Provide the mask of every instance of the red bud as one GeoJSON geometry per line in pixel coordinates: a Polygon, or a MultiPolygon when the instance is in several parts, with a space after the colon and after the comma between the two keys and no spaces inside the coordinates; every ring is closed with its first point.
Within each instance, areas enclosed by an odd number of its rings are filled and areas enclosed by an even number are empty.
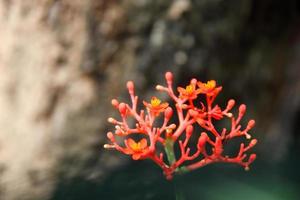
{"type": "Polygon", "coordinates": [[[257,139],[252,139],[250,142],[249,146],[253,147],[253,146],[257,144],[257,139]]]}
{"type": "Polygon", "coordinates": [[[256,154],[251,154],[248,161],[249,164],[253,162],[256,158],[257,157],[256,154]]]}
{"type": "Polygon", "coordinates": [[[195,78],[194,77],[191,81],[192,86],[193,85],[196,85],[197,83],[197,79],[195,78]]]}
{"type": "Polygon", "coordinates": [[[241,115],[245,115],[244,114],[246,110],[246,105],[245,104],[241,104],[239,108],[239,112],[241,115]]]}
{"type": "Polygon", "coordinates": [[[166,72],[165,76],[165,80],[166,79],[168,84],[171,84],[173,80],[173,74],[170,72],[166,72]]]}
{"type": "Polygon", "coordinates": [[[173,109],[171,107],[167,107],[164,113],[165,114],[165,118],[170,119],[172,117],[173,113],[173,109]]]}
{"type": "Polygon", "coordinates": [[[247,128],[248,130],[253,128],[255,124],[255,120],[250,120],[247,125],[247,128]]]}
{"type": "Polygon", "coordinates": [[[127,88],[130,94],[134,94],[134,83],[132,81],[128,81],[127,84],[127,88]]]}
{"type": "Polygon", "coordinates": [[[235,104],[235,100],[231,99],[230,99],[227,104],[226,110],[231,110],[232,108],[235,104]]]}
{"type": "Polygon", "coordinates": [[[192,134],[194,129],[192,125],[188,125],[186,128],[186,134],[189,138],[192,134]]]}
{"type": "Polygon", "coordinates": [[[116,99],[112,99],[111,102],[111,103],[114,107],[118,107],[119,103],[116,99]]]}
{"type": "Polygon", "coordinates": [[[107,136],[111,141],[114,137],[112,132],[109,132],[108,131],[107,136]]]}
{"type": "Polygon", "coordinates": [[[127,114],[126,113],[127,108],[125,103],[120,103],[119,106],[119,112],[123,115],[127,114]]]}
{"type": "Polygon", "coordinates": [[[207,134],[204,132],[202,132],[201,135],[198,140],[198,144],[197,145],[198,149],[202,149],[204,145],[205,145],[208,138],[207,134]]]}

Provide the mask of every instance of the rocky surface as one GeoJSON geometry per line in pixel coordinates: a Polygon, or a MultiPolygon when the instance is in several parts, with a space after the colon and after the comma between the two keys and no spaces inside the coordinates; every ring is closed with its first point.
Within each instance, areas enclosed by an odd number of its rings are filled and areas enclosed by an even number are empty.
{"type": "MultiPolygon", "coordinates": [[[[0,161],[1,170],[0,181],[1,200],[26,199],[46,199],[55,187],[59,175],[70,177],[85,173],[84,168],[88,160],[95,156],[99,156],[105,135],[104,126],[110,106],[110,97],[119,95],[120,84],[124,83],[124,75],[129,72],[131,68],[123,68],[124,63],[130,65],[129,51],[125,57],[119,54],[120,64],[112,64],[105,69],[99,68],[95,76],[91,75],[91,66],[97,65],[97,53],[93,50],[94,40],[91,28],[87,29],[92,24],[89,15],[93,6],[91,1],[75,1],[4,1],[0,3],[1,22],[0,36],[1,40],[0,57],[0,161]]],[[[116,162],[111,158],[102,163],[103,167],[112,165],[116,162]]]]}

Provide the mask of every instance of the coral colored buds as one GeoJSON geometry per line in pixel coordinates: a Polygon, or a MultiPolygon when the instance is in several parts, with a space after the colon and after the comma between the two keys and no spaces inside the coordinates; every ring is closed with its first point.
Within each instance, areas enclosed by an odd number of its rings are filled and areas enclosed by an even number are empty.
{"type": "Polygon", "coordinates": [[[170,72],[166,72],[165,77],[165,78],[167,82],[168,83],[172,84],[173,80],[173,74],[170,72]]]}
{"type": "Polygon", "coordinates": [[[192,134],[194,129],[192,125],[188,125],[186,128],[186,133],[187,137],[190,137],[192,134]]]}
{"type": "Polygon", "coordinates": [[[245,115],[244,114],[246,110],[246,105],[242,104],[242,106],[241,104],[239,108],[239,112],[241,115],[245,115]]]}
{"type": "Polygon", "coordinates": [[[249,157],[247,152],[257,144],[257,139],[252,139],[247,141],[248,144],[241,143],[239,150],[235,156],[226,155],[224,148],[229,140],[236,137],[245,137],[249,140],[252,136],[248,133],[255,125],[255,120],[250,120],[247,124],[246,128],[243,129],[240,122],[246,111],[246,105],[240,104],[238,111],[238,116],[236,117],[230,112],[233,108],[236,100],[230,99],[224,109],[219,105],[215,104],[214,100],[222,89],[222,87],[217,85],[216,81],[212,80],[205,82],[198,81],[194,78],[185,87],[177,87],[177,95],[173,89],[173,75],[170,71],[164,75],[168,86],[157,85],[156,89],[169,95],[171,102],[165,102],[154,96],[148,101],[143,101],[144,109],[137,110],[138,98],[134,93],[134,84],[131,80],[127,82],[127,87],[131,101],[131,105],[114,99],[110,103],[120,112],[121,120],[108,117],[108,122],[115,125],[115,132],[107,132],[107,137],[110,141],[110,144],[105,144],[103,148],[110,149],[114,149],[120,152],[131,156],[133,160],[150,159],[162,169],[166,178],[170,181],[175,173],[185,172],[200,168],[211,163],[219,162],[234,163],[241,165],[245,170],[249,170],[249,166],[256,158],[256,154],[251,154],[249,157]],[[215,122],[227,119],[231,123],[230,130],[215,128],[215,122]],[[174,145],[178,146],[180,151],[176,155],[174,151],[174,145]],[[190,141],[197,136],[197,145],[190,141]],[[135,123],[128,123],[130,117],[135,123]],[[191,152],[193,145],[196,150],[191,152]],[[139,141],[133,135],[138,135],[139,141]],[[170,123],[175,120],[178,124],[170,123]],[[163,145],[163,149],[158,147],[163,145]]]}
{"type": "Polygon", "coordinates": [[[115,107],[117,108],[119,106],[119,102],[115,99],[112,99],[111,104],[115,107]]]}
{"type": "Polygon", "coordinates": [[[199,137],[197,145],[198,149],[202,150],[201,149],[203,148],[207,141],[208,137],[206,133],[204,132],[202,132],[200,137],[199,137]]]}
{"type": "Polygon", "coordinates": [[[256,159],[257,155],[255,154],[251,154],[249,158],[248,162],[251,163],[256,159]]]}
{"type": "Polygon", "coordinates": [[[108,132],[107,135],[108,138],[112,140],[113,138],[114,140],[114,137],[112,132],[108,132]]]}
{"type": "Polygon", "coordinates": [[[228,111],[232,109],[235,104],[235,100],[231,99],[228,101],[228,102],[227,106],[225,110],[228,111]]]}
{"type": "Polygon", "coordinates": [[[257,139],[252,139],[249,145],[249,147],[252,147],[256,145],[257,143],[257,139]]]}
{"type": "Polygon", "coordinates": [[[127,88],[130,94],[134,94],[134,83],[132,81],[128,81],[127,84],[127,88]]]}
{"type": "Polygon", "coordinates": [[[165,113],[165,117],[166,119],[170,119],[173,115],[173,109],[171,107],[167,107],[164,112],[165,113]]]}
{"type": "Polygon", "coordinates": [[[251,120],[248,122],[247,129],[249,130],[253,128],[255,124],[255,120],[251,120]]]}
{"type": "Polygon", "coordinates": [[[127,110],[126,105],[125,103],[120,103],[118,107],[119,111],[122,115],[125,115],[127,110]]]}

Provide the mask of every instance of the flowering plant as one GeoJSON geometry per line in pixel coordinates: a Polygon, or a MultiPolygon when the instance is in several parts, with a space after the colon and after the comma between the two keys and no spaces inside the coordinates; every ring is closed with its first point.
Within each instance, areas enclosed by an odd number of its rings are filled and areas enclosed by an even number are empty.
{"type": "Polygon", "coordinates": [[[127,88],[129,92],[131,100],[131,104],[119,102],[115,99],[112,100],[112,104],[119,112],[121,116],[121,120],[117,120],[113,118],[108,118],[109,122],[115,125],[115,132],[107,132],[107,136],[111,143],[103,145],[106,149],[115,149],[123,153],[131,156],[133,160],[152,159],[163,171],[165,176],[168,180],[172,179],[174,173],[189,171],[217,162],[236,163],[248,170],[250,165],[256,158],[256,154],[247,155],[246,152],[250,149],[257,143],[257,139],[251,139],[251,135],[248,133],[255,123],[254,119],[249,121],[246,128],[242,129],[240,122],[246,111],[246,107],[243,103],[239,106],[237,118],[230,112],[236,103],[233,99],[229,100],[225,109],[221,109],[220,105],[214,105],[215,99],[222,89],[222,86],[217,86],[216,81],[212,80],[204,83],[195,79],[191,80],[189,85],[177,88],[178,94],[177,96],[172,87],[173,81],[173,76],[171,72],[167,72],[165,75],[167,86],[156,85],[156,89],[163,92],[166,92],[174,103],[171,107],[168,102],[163,102],[156,97],[152,97],[150,102],[143,101],[145,109],[138,110],[138,96],[135,95],[134,84],[131,80],[127,82],[127,88]],[[224,145],[226,145],[227,141],[236,137],[245,137],[251,141],[247,145],[241,142],[238,154],[234,158],[224,154],[224,145]],[[219,132],[214,125],[215,121],[222,120],[227,117],[231,122],[231,127],[229,131],[225,127],[219,132]],[[191,136],[199,137],[194,151],[191,150],[191,136]],[[175,155],[174,148],[175,144],[179,146],[180,151],[180,155],[175,155]],[[133,128],[128,122],[128,118],[133,118],[136,122],[133,128]],[[170,123],[171,119],[175,114],[179,123],[170,123]],[[137,141],[131,137],[134,135],[140,135],[142,139],[137,141]],[[124,142],[117,142],[116,136],[121,137],[124,142]],[[164,119],[159,123],[160,116],[164,119]],[[203,131],[197,134],[198,129],[203,131]],[[163,147],[159,149],[159,144],[163,147]]]}

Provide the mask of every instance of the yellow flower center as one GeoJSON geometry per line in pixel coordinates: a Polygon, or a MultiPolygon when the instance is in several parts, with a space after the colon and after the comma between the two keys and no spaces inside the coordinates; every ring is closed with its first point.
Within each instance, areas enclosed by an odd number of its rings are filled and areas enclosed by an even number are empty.
{"type": "Polygon", "coordinates": [[[207,89],[211,89],[215,88],[216,84],[217,83],[213,80],[212,80],[208,81],[208,82],[204,84],[207,89]]]}
{"type": "Polygon", "coordinates": [[[161,104],[161,100],[156,97],[152,97],[151,101],[151,105],[152,107],[156,107],[160,105],[161,104]]]}
{"type": "Polygon", "coordinates": [[[131,146],[131,148],[133,151],[137,151],[141,150],[141,143],[139,142],[135,143],[134,142],[131,146]]]}
{"type": "Polygon", "coordinates": [[[191,85],[186,86],[186,89],[185,89],[188,94],[192,94],[194,91],[194,87],[191,85]]]}

